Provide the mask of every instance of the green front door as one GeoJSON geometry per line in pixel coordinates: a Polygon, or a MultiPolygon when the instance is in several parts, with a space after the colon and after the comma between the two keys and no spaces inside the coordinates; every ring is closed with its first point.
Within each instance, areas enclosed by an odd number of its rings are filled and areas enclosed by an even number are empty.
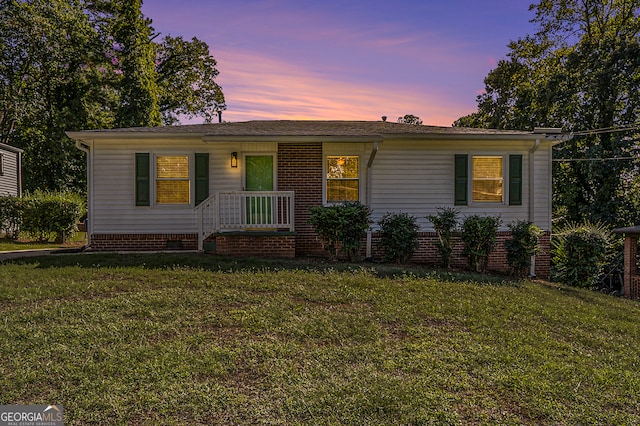
{"type": "MultiPolygon", "coordinates": [[[[245,191],[274,191],[274,159],[273,155],[247,155],[245,158],[245,191]]],[[[248,195],[246,202],[246,223],[253,225],[264,225],[273,224],[273,209],[271,197],[262,195],[248,195]]]]}
{"type": "Polygon", "coordinates": [[[245,181],[245,189],[248,191],[274,191],[274,181],[273,170],[274,160],[272,155],[247,155],[245,158],[245,166],[246,170],[245,181]]]}

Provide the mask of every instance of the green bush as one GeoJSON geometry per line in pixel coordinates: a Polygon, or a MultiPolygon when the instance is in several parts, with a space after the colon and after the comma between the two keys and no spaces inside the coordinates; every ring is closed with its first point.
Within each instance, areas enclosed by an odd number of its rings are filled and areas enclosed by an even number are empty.
{"type": "Polygon", "coordinates": [[[610,233],[602,224],[593,224],[588,222],[580,225],[569,225],[554,235],[552,246],[552,258],[554,266],[554,279],[570,286],[587,288],[596,286],[603,268],[607,260],[607,248],[609,244],[610,233]]]}
{"type": "Polygon", "coordinates": [[[385,252],[385,259],[392,262],[407,263],[418,247],[419,226],[415,217],[405,213],[386,213],[378,223],[380,227],[381,240],[381,244],[385,252]]]}
{"type": "Polygon", "coordinates": [[[459,211],[457,209],[449,207],[437,208],[437,214],[426,216],[432,222],[438,238],[437,248],[444,268],[449,268],[453,250],[453,235],[457,228],[459,211]]]}
{"type": "Polygon", "coordinates": [[[23,200],[20,198],[12,196],[4,196],[0,198],[0,229],[8,239],[17,239],[20,233],[22,225],[23,207],[23,200]]]}
{"type": "Polygon", "coordinates": [[[477,272],[485,272],[487,267],[489,256],[495,245],[497,237],[497,232],[501,221],[499,217],[473,215],[466,218],[462,224],[461,237],[464,244],[464,248],[462,254],[467,257],[470,268],[477,272]]]}
{"type": "Polygon", "coordinates": [[[355,260],[361,247],[363,238],[365,237],[371,222],[371,211],[369,207],[357,202],[345,202],[347,203],[336,204],[328,206],[317,206],[310,209],[311,216],[308,222],[313,226],[315,230],[324,241],[325,245],[329,252],[332,259],[337,259],[339,251],[344,252],[350,260],[355,260]]]}
{"type": "Polygon", "coordinates": [[[40,241],[47,241],[54,237],[56,242],[64,243],[77,230],[76,226],[80,218],[86,213],[86,209],[84,199],[78,194],[67,192],[63,193],[39,191],[25,195],[23,209],[23,230],[39,240],[40,241]]]}
{"type": "Polygon", "coordinates": [[[511,233],[512,238],[504,242],[504,245],[507,253],[506,258],[509,265],[514,276],[525,276],[531,265],[531,258],[539,251],[538,238],[541,234],[541,229],[532,223],[527,221],[517,221],[508,225],[511,233]]]}

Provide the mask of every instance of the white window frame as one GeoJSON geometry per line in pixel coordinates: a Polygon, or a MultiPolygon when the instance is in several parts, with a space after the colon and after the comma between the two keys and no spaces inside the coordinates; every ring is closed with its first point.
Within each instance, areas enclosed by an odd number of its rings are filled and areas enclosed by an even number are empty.
{"type": "MultiPolygon", "coordinates": [[[[151,169],[150,178],[151,205],[160,208],[194,208],[195,188],[195,156],[194,152],[176,151],[171,151],[169,152],[151,152],[151,169]],[[189,203],[157,203],[157,182],[159,178],[157,176],[157,157],[170,157],[172,156],[184,156],[188,157],[189,177],[188,176],[189,186],[189,203]]],[[[178,180],[185,180],[183,179],[175,179],[178,180]]]]}
{"type": "Polygon", "coordinates": [[[329,205],[338,204],[346,201],[330,201],[326,198],[328,197],[327,183],[330,179],[327,177],[328,171],[327,169],[329,157],[353,157],[358,159],[358,178],[351,178],[351,180],[358,180],[358,199],[352,201],[362,202],[363,192],[362,156],[358,154],[325,152],[323,156],[323,205],[329,205]]]}
{"type": "Polygon", "coordinates": [[[508,156],[507,154],[485,153],[472,153],[470,156],[468,175],[469,175],[469,184],[468,195],[470,202],[469,204],[476,205],[503,205],[507,204],[507,178],[508,156]],[[501,201],[475,201],[473,188],[475,179],[474,174],[474,159],[478,157],[491,158],[502,158],[502,173],[501,177],[502,181],[502,197],[501,201]]]}

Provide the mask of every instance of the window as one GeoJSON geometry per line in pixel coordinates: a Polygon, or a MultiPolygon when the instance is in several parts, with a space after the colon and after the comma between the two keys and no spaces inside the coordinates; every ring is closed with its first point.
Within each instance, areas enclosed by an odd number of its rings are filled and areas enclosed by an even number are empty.
{"type": "Polygon", "coordinates": [[[135,153],[135,206],[145,206],[170,204],[171,205],[190,205],[193,196],[195,198],[195,206],[209,197],[209,153],[197,153],[189,155],[153,155],[149,153],[135,153]],[[155,194],[155,199],[153,203],[151,194],[155,194]],[[191,167],[196,168],[192,172],[191,167]]]}
{"type": "Polygon", "coordinates": [[[189,156],[156,156],[156,204],[190,204],[190,199],[189,160],[189,156]]]}
{"type": "Polygon", "coordinates": [[[4,174],[3,162],[4,160],[3,155],[4,154],[0,153],[0,176],[3,176],[4,174]]]}
{"type": "Polygon", "coordinates": [[[504,183],[503,174],[503,156],[474,156],[472,160],[472,201],[476,203],[499,203],[503,201],[503,187],[504,183]]]}
{"type": "Polygon", "coordinates": [[[355,156],[327,156],[326,201],[329,203],[351,201],[359,201],[359,157],[355,156]]]}
{"type": "Polygon", "coordinates": [[[508,194],[508,205],[522,205],[522,191],[523,177],[522,173],[523,161],[522,155],[496,156],[471,156],[471,167],[469,167],[469,156],[465,154],[455,155],[454,170],[454,197],[455,205],[469,205],[468,196],[471,195],[471,203],[503,203],[508,194]],[[469,185],[471,185],[471,194],[467,193],[469,185]],[[504,174],[508,168],[508,177],[504,174]],[[508,167],[504,168],[506,162],[508,167]]]}

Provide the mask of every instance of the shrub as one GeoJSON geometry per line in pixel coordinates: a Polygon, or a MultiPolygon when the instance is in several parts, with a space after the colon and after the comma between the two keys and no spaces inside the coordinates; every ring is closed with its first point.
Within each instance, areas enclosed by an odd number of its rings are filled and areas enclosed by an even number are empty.
{"type": "Polygon", "coordinates": [[[10,196],[0,197],[0,230],[2,230],[7,238],[12,239],[17,239],[21,230],[23,211],[23,202],[21,198],[10,196]]]}
{"type": "Polygon", "coordinates": [[[345,253],[350,260],[355,260],[364,238],[371,222],[371,211],[369,207],[357,202],[347,202],[328,206],[317,206],[310,209],[311,216],[309,222],[324,241],[332,259],[337,259],[339,250],[345,253]]]}
{"type": "Polygon", "coordinates": [[[495,245],[498,228],[501,222],[499,217],[488,216],[484,217],[477,215],[473,215],[466,218],[462,226],[462,233],[461,237],[464,244],[464,248],[462,254],[467,257],[470,268],[477,272],[484,272],[487,268],[489,256],[495,245]]]}
{"type": "Polygon", "coordinates": [[[554,278],[560,282],[575,287],[592,287],[596,286],[607,257],[607,248],[609,244],[610,234],[602,224],[593,224],[588,222],[580,225],[569,225],[554,236],[552,252],[554,267],[554,278]]]}
{"type": "Polygon", "coordinates": [[[78,194],[67,192],[64,193],[37,191],[32,194],[28,194],[24,199],[23,218],[23,230],[36,238],[40,241],[47,241],[53,236],[56,242],[65,242],[77,230],[76,226],[80,218],[86,213],[86,209],[84,199],[78,194]]]}
{"type": "Polygon", "coordinates": [[[541,229],[529,221],[517,221],[508,225],[511,232],[512,238],[504,242],[504,245],[507,253],[506,258],[509,265],[514,276],[525,276],[531,265],[531,257],[535,255],[539,250],[538,239],[541,233],[541,229]]]}
{"type": "Polygon", "coordinates": [[[438,238],[437,248],[444,268],[449,268],[453,250],[453,234],[457,229],[459,211],[457,209],[449,207],[445,207],[443,208],[437,208],[437,215],[430,215],[426,217],[432,222],[438,238]]]}
{"type": "Polygon", "coordinates": [[[392,262],[407,263],[418,247],[418,236],[419,226],[415,217],[405,213],[386,213],[378,223],[380,227],[381,243],[385,251],[385,259],[392,262]]]}

